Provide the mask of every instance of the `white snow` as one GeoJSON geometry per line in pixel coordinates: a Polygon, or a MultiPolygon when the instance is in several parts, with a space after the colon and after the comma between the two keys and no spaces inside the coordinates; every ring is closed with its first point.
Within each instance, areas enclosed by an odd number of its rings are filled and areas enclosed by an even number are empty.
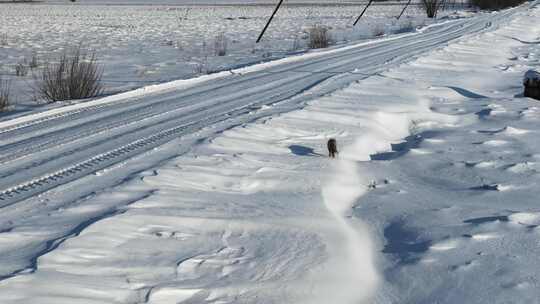
{"type": "MultiPolygon", "coordinates": [[[[540,38],[540,28],[535,26],[540,15],[538,0],[499,19],[496,28],[463,37],[429,53],[339,87],[337,80],[352,76],[345,72],[315,87],[333,86],[331,93],[316,95],[316,88],[294,96],[311,96],[302,107],[235,125],[221,120],[114,166],[93,177],[108,181],[111,187],[83,196],[89,177],[80,178],[26,200],[3,206],[0,215],[0,303],[76,304],[81,303],[521,303],[535,303],[540,296],[537,283],[540,279],[538,233],[540,224],[538,163],[540,148],[536,136],[540,123],[536,101],[519,97],[522,72],[539,63],[540,44],[521,43],[540,38]],[[152,163],[153,158],[162,160],[158,165],[125,178],[125,167],[152,163]],[[336,160],[326,157],[326,140],[336,138],[340,154],[336,160]],[[513,68],[501,71],[501,63],[513,68]],[[175,155],[164,161],[159,155],[175,155]]],[[[107,99],[3,123],[6,130],[61,114],[107,104],[107,99]]],[[[140,91],[109,99],[137,105],[131,97],[159,99],[175,92],[175,84],[184,89],[182,82],[157,88],[150,94],[140,91]]],[[[278,103],[250,109],[254,113],[276,110],[286,105],[278,103]]],[[[263,75],[277,65],[253,67],[252,76],[263,75]]],[[[196,80],[184,84],[195,89],[208,82],[196,80]]],[[[340,52],[336,50],[318,55],[318,60],[340,52]]],[[[209,99],[204,101],[214,108],[222,105],[209,99]]],[[[231,76],[219,75],[215,80],[228,81],[231,76]]],[[[301,56],[289,62],[310,62],[301,56]]],[[[155,128],[141,123],[140,127],[155,128]]]]}

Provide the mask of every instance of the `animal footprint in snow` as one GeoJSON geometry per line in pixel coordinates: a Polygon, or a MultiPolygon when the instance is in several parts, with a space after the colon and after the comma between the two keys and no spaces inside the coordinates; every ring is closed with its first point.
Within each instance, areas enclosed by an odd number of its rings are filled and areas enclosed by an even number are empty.
{"type": "Polygon", "coordinates": [[[372,189],[373,190],[378,188],[381,187],[381,188],[391,183],[390,182],[388,179],[385,179],[381,182],[374,180],[370,181],[370,183],[368,185],[368,189],[372,189]]]}
{"type": "Polygon", "coordinates": [[[180,232],[174,231],[157,231],[159,232],[155,232],[154,235],[161,238],[172,238],[182,240],[186,240],[195,236],[194,234],[180,232]]]}

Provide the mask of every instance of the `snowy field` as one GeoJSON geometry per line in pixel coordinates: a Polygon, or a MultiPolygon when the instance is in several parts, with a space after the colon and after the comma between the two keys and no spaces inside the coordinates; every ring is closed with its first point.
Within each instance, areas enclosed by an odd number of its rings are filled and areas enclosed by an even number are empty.
{"type": "MultiPolygon", "coordinates": [[[[411,61],[391,66],[321,97],[309,90],[299,94],[310,101],[301,109],[221,129],[215,124],[137,157],[141,163],[166,150],[177,155],[152,168],[98,192],[79,197],[75,203],[58,204],[62,197],[77,196],[84,185],[75,183],[37,196],[31,205],[24,202],[3,207],[0,216],[0,303],[80,304],[109,303],[461,303],[537,303],[539,298],[540,212],[538,205],[540,174],[540,146],[537,139],[540,128],[540,103],[521,96],[524,71],[540,67],[540,7],[537,1],[510,12],[494,14],[486,29],[466,35],[411,61]],[[326,158],[325,143],[330,136],[337,139],[341,153],[336,161],[326,158]]],[[[337,77],[316,86],[329,86],[355,73],[341,71],[337,77]]],[[[414,36],[402,46],[418,45],[430,39],[414,36]]],[[[125,165],[121,163],[96,173],[101,178],[125,165]]],[[[253,108],[252,112],[274,111],[279,105],[253,108]]],[[[389,52],[383,43],[363,47],[389,52]]],[[[15,122],[5,121],[0,127],[5,132],[15,122]]],[[[461,31],[473,25],[465,23],[450,30],[461,31]]],[[[264,73],[269,66],[254,67],[264,73]]]]}
{"type": "MultiPolygon", "coordinates": [[[[12,82],[12,101],[20,105],[18,110],[35,103],[32,74],[39,74],[39,65],[46,61],[54,61],[64,49],[81,44],[84,49],[97,52],[98,59],[104,70],[104,79],[108,94],[152,84],[235,68],[258,62],[271,60],[307,50],[309,28],[315,25],[329,26],[332,44],[339,45],[384,35],[414,31],[418,28],[431,23],[416,6],[411,6],[400,20],[395,19],[402,9],[403,5],[383,6],[372,6],[358,25],[352,28],[353,21],[363,9],[363,5],[346,5],[343,1],[333,5],[290,5],[282,8],[260,44],[254,43],[274,7],[266,5],[243,5],[213,6],[208,4],[192,6],[183,1],[156,2],[152,5],[118,5],[124,2],[106,1],[89,1],[68,5],[48,0],[43,4],[0,4],[0,75],[12,82]],[[35,57],[38,68],[26,70],[27,76],[16,76],[17,65],[29,66],[35,57]],[[226,46],[225,56],[218,56],[221,46],[224,41],[226,46]]],[[[461,10],[457,15],[453,9],[441,13],[441,18],[466,16],[461,10]]]]}

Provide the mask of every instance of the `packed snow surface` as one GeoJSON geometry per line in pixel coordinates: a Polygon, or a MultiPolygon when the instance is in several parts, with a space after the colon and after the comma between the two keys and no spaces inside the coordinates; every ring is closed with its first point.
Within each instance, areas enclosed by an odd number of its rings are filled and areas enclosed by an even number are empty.
{"type": "Polygon", "coordinates": [[[2,166],[6,168],[0,181],[0,303],[415,303],[535,303],[539,297],[540,211],[538,207],[540,147],[536,139],[540,128],[540,107],[537,101],[521,97],[523,72],[540,66],[540,45],[524,41],[538,41],[540,8],[536,1],[515,9],[453,22],[420,33],[318,54],[310,54],[212,77],[212,86],[201,79],[141,91],[3,122],[0,131],[2,166]],[[338,139],[339,158],[330,160],[325,152],[327,139],[338,139]],[[229,119],[215,119],[222,110],[229,119]],[[36,146],[22,145],[31,138],[36,146]],[[143,103],[153,106],[136,111],[143,103]],[[398,44],[402,53],[392,53],[398,44]],[[156,107],[160,114],[148,115],[156,107]],[[261,103],[245,102],[251,97],[261,103]]]}

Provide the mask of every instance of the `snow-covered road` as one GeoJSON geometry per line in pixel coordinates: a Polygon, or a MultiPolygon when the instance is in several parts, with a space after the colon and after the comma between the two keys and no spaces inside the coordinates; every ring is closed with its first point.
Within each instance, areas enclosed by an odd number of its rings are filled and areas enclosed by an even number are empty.
{"type": "MultiPolygon", "coordinates": [[[[0,161],[2,165],[0,180],[0,303],[354,303],[371,299],[380,280],[373,250],[382,240],[371,241],[364,224],[350,211],[370,183],[358,162],[389,148],[390,144],[410,134],[412,121],[417,130],[456,124],[455,116],[431,112],[432,97],[422,96],[417,77],[408,81],[403,72],[383,73],[460,37],[459,43],[506,26],[515,27],[516,20],[534,20],[539,15],[534,2],[515,9],[468,19],[452,20],[415,33],[324,52],[318,52],[195,80],[158,86],[90,102],[0,122],[0,161]],[[322,157],[324,140],[336,136],[344,148],[334,168],[322,157]]],[[[450,51],[442,53],[450,58],[449,70],[462,63],[450,51]]],[[[441,64],[441,58],[419,64],[424,68],[441,64]]],[[[381,179],[378,188],[392,187],[393,181],[381,179]]],[[[455,87],[455,92],[474,98],[474,93],[455,87]]],[[[392,303],[391,298],[375,295],[379,302],[392,303]]],[[[491,37],[483,36],[483,48],[491,37]]],[[[519,44],[515,39],[503,38],[519,44]]]]}

